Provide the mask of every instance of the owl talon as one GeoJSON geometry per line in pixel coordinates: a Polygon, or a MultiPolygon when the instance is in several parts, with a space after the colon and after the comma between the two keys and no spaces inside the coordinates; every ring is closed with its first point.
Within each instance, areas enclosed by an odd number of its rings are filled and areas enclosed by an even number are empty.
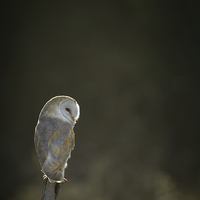
{"type": "Polygon", "coordinates": [[[61,183],[63,184],[61,185],[63,185],[68,181],[65,177],[61,183]]]}
{"type": "Polygon", "coordinates": [[[47,175],[43,175],[43,180],[46,180],[48,178],[47,175]]]}

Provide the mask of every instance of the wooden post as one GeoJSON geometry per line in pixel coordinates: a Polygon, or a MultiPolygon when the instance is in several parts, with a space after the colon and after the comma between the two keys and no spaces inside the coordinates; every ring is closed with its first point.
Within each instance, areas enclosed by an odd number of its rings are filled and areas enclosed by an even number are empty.
{"type": "Polygon", "coordinates": [[[48,179],[49,178],[45,178],[43,181],[43,188],[41,198],[41,200],[58,200],[61,189],[62,183],[50,183],[48,179]]]}

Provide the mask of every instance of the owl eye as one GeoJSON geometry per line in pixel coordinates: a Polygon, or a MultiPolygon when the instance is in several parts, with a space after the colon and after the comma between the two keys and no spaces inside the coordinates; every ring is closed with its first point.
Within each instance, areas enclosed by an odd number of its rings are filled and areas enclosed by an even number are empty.
{"type": "Polygon", "coordinates": [[[70,109],[69,108],[65,108],[67,112],[68,111],[69,113],[70,109]]]}

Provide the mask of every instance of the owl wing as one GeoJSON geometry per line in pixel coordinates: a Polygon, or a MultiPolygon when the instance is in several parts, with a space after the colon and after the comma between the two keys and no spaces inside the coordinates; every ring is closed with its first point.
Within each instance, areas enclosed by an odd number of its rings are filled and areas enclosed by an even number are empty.
{"type": "Polygon", "coordinates": [[[57,181],[59,180],[63,180],[64,176],[64,170],[66,166],[67,162],[67,161],[70,157],[71,151],[74,148],[75,144],[74,137],[74,133],[72,128],[71,125],[59,119],[45,118],[41,118],[37,126],[36,133],[37,137],[36,135],[38,141],[36,141],[36,150],[38,153],[39,158],[42,169],[43,172],[50,178],[57,181]]]}

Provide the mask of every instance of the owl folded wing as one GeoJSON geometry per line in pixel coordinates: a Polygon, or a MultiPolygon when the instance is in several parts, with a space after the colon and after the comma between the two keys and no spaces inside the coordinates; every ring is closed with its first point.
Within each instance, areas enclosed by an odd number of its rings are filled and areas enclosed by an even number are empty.
{"type": "Polygon", "coordinates": [[[42,171],[51,179],[57,181],[62,181],[64,177],[64,169],[65,169],[67,165],[67,161],[70,157],[71,151],[74,147],[74,133],[72,128],[70,124],[64,122],[58,119],[53,119],[53,123],[49,123],[48,130],[45,135],[46,139],[45,141],[48,141],[47,148],[48,146],[46,153],[47,151],[46,158],[42,165],[42,171]]]}

